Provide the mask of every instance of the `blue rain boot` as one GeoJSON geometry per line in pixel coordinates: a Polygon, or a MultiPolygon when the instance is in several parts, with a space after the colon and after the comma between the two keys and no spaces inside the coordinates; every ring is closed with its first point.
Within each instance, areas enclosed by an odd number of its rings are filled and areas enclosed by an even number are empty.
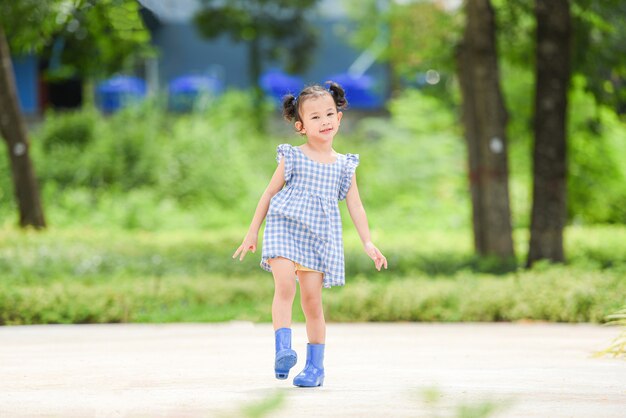
{"type": "Polygon", "coordinates": [[[295,351],[291,349],[291,328],[281,328],[275,331],[275,345],[276,349],[275,366],[275,374],[276,378],[282,380],[287,379],[290,369],[297,363],[297,355],[295,351]]]}
{"type": "Polygon", "coordinates": [[[325,344],[309,344],[307,346],[307,361],[304,370],[294,378],[293,384],[296,386],[305,387],[315,387],[323,385],[324,377],[324,369],[323,365],[324,353],[325,344]]]}

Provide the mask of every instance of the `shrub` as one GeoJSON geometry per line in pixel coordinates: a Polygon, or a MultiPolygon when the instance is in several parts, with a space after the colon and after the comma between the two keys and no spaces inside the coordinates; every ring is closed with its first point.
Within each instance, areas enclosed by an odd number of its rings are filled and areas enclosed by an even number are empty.
{"type": "MultiPolygon", "coordinates": [[[[205,232],[130,232],[108,229],[53,229],[43,233],[23,232],[0,228],[0,269],[3,275],[0,285],[0,324],[129,322],[214,321],[233,320],[270,321],[273,281],[270,274],[260,271],[258,254],[250,254],[242,264],[230,258],[244,231],[214,228],[205,232]]],[[[469,251],[457,234],[433,233],[420,237],[404,232],[405,238],[397,233],[384,249],[390,260],[390,270],[377,273],[369,259],[348,267],[346,287],[324,291],[325,311],[329,321],[496,321],[541,320],[560,322],[603,322],[606,316],[623,306],[623,296],[626,292],[626,240],[621,239],[626,229],[614,227],[596,230],[578,228],[567,235],[569,242],[577,242],[579,248],[570,265],[554,265],[539,263],[529,270],[492,273],[481,271],[481,265],[454,261],[470,259],[469,251]],[[437,256],[442,247],[449,248],[451,265],[437,272],[427,260],[437,256]],[[613,253],[614,261],[611,265],[585,261],[593,252],[608,255],[593,256],[603,260],[613,253]],[[413,244],[422,240],[430,242],[428,247],[413,244]],[[583,236],[595,238],[587,241],[574,241],[583,236]]],[[[358,244],[348,239],[346,253],[348,261],[363,254],[358,244]]],[[[304,319],[300,310],[294,310],[296,320],[304,319]]]]}

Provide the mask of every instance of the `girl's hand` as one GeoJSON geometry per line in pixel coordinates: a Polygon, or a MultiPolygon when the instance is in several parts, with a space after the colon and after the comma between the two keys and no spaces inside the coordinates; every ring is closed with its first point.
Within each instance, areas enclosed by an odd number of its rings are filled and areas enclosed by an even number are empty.
{"type": "Polygon", "coordinates": [[[237,249],[231,258],[236,258],[239,254],[240,256],[239,260],[242,261],[249,250],[255,253],[257,245],[258,237],[249,235],[246,235],[241,245],[237,249]]]}
{"type": "Polygon", "coordinates": [[[370,258],[375,262],[375,267],[379,272],[383,266],[387,270],[387,261],[384,256],[373,243],[369,242],[364,245],[365,251],[370,258]]]}

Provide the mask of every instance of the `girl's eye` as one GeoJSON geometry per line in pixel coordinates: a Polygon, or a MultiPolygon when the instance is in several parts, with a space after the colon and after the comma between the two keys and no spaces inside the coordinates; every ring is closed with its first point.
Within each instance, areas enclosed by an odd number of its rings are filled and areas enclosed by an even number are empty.
{"type": "Polygon", "coordinates": [[[312,119],[319,119],[319,116],[313,116],[312,119]]]}
{"type": "Polygon", "coordinates": [[[335,114],[332,112],[331,112],[327,114],[327,116],[331,116],[335,114]]]}

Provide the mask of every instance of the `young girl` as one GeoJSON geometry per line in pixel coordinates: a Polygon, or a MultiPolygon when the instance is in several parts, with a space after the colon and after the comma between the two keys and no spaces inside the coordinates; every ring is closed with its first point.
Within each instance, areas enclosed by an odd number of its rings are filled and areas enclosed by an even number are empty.
{"type": "Polygon", "coordinates": [[[311,387],[322,386],[324,379],[325,322],[322,305],[322,287],[345,285],[342,228],[338,201],[345,199],[350,214],[362,241],[366,254],[373,259],[376,269],[387,268],[387,260],[371,241],[367,218],[357,189],[355,169],[359,163],[359,154],[339,154],[333,150],[333,141],[340,125],[343,110],[347,104],[343,90],[337,83],[329,82],[329,89],[316,85],[305,88],[297,97],[288,94],[283,100],[283,115],[289,121],[295,121],[295,130],[308,139],[305,144],[298,146],[283,144],[277,147],[278,167],[258,204],[246,237],[232,257],[243,259],[248,251],[256,252],[259,228],[267,215],[263,241],[261,267],[274,274],[275,290],[272,306],[272,316],[275,333],[275,374],[277,379],[285,379],[297,360],[296,352],[291,349],[291,328],[292,306],[296,291],[296,275],[301,289],[301,304],[305,315],[308,340],[306,366],[293,382],[295,386],[311,387]]]}

